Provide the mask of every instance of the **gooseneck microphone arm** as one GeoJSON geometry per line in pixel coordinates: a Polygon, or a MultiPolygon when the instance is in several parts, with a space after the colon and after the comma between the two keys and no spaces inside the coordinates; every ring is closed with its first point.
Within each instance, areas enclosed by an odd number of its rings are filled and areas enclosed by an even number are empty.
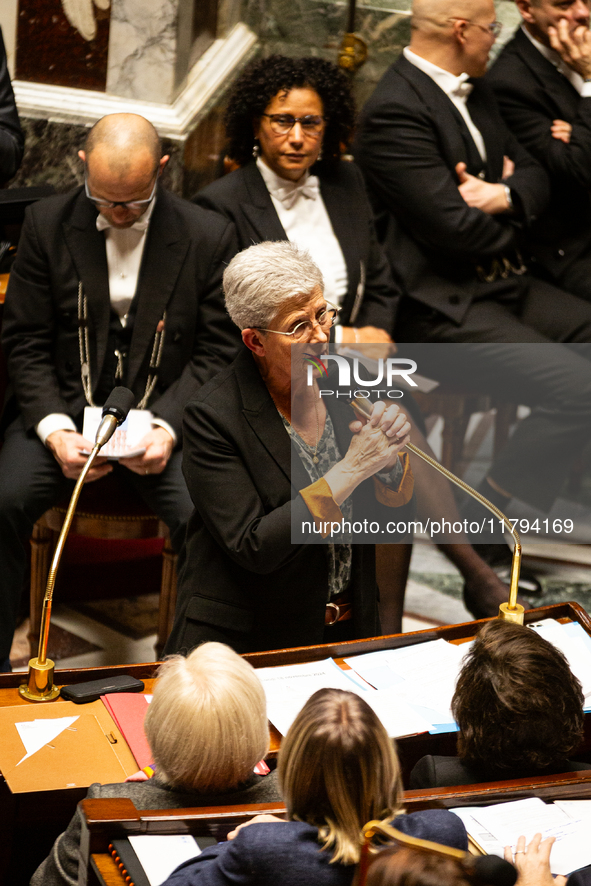
{"type": "MultiPolygon", "coordinates": [[[[514,540],[514,545],[511,572],[509,598],[507,603],[499,604],[499,619],[524,624],[524,607],[517,603],[518,587],[521,564],[522,550],[519,536],[510,520],[490,501],[414,444],[408,442],[405,447],[443,475],[453,483],[478,501],[506,525],[514,540]]],[[[358,416],[366,421],[371,416],[371,407],[366,398],[355,397],[351,401],[351,405],[358,416]]]]}
{"type": "Polygon", "coordinates": [[[78,500],[87,476],[100,450],[108,441],[116,429],[125,419],[134,402],[134,394],[125,387],[116,387],[106,402],[102,412],[103,417],[98,429],[93,448],[76,483],[59,536],[48,575],[42,610],[39,642],[37,658],[32,658],[29,662],[28,682],[19,687],[19,694],[24,698],[31,701],[51,701],[59,697],[60,689],[53,684],[54,661],[47,658],[47,648],[54,587],[57,573],[78,500]]]}

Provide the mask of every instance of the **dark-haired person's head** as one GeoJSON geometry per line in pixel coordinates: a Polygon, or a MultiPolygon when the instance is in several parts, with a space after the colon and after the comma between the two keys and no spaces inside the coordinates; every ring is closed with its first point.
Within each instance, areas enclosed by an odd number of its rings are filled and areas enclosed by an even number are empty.
{"type": "Polygon", "coordinates": [[[355,108],[347,75],[331,62],[316,57],[295,58],[273,55],[250,64],[236,82],[230,96],[225,117],[228,157],[243,166],[259,153],[270,168],[283,178],[297,180],[315,163],[321,162],[326,169],[339,162],[342,145],[348,143],[353,131],[355,108]]]}
{"type": "Polygon", "coordinates": [[[468,855],[463,859],[442,856],[433,852],[393,845],[378,852],[370,863],[366,880],[366,886],[513,886],[517,878],[517,872],[510,863],[494,856],[473,857],[468,855]]]}
{"type": "Polygon", "coordinates": [[[289,817],[319,827],[319,841],[332,855],[331,863],[355,864],[359,859],[361,827],[369,820],[392,820],[400,806],[402,790],[398,760],[393,744],[380,720],[366,702],[353,693],[335,689],[323,689],[316,692],[303,707],[285,736],[278,759],[278,779],[289,817]]]}
{"type": "Polygon", "coordinates": [[[563,654],[533,630],[516,624],[495,620],[482,627],[474,642],[459,676],[452,702],[452,711],[459,727],[458,754],[465,763],[486,770],[543,770],[565,762],[582,741],[584,720],[583,709],[584,698],[580,682],[572,673],[563,654]]]}

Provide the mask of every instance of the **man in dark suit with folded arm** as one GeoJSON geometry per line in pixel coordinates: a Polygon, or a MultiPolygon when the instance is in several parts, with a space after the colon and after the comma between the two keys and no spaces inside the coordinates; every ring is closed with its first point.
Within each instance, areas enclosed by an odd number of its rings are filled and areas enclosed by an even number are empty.
{"type": "MultiPolygon", "coordinates": [[[[591,435],[591,348],[591,306],[578,298],[530,275],[521,255],[521,232],[537,220],[548,199],[548,181],[543,169],[515,139],[502,121],[489,85],[482,81],[489,53],[499,29],[492,0],[414,0],[411,43],[401,58],[388,70],[363,110],[354,152],[366,178],[378,230],[395,275],[404,291],[394,338],[400,342],[461,342],[457,360],[447,352],[445,362],[428,348],[411,350],[419,357],[419,370],[433,373],[436,378],[494,394],[537,408],[520,424],[482,483],[481,491],[503,511],[513,496],[547,512],[557,495],[571,461],[591,435]],[[548,346],[552,342],[578,342],[578,349],[548,346]]],[[[503,541],[499,529],[490,539],[475,535],[474,541],[503,541]]],[[[489,514],[475,504],[481,517],[489,514]]]]}
{"type": "Polygon", "coordinates": [[[589,4],[583,0],[515,0],[524,21],[512,39],[503,49],[486,78],[496,95],[502,115],[513,133],[530,153],[544,166],[551,182],[551,200],[529,233],[527,246],[534,272],[591,302],[591,42],[589,4]]]}
{"type": "Polygon", "coordinates": [[[125,385],[133,391],[138,405],[151,411],[151,428],[140,443],[144,452],[115,464],[99,457],[89,473],[89,480],[99,480],[113,470],[132,484],[170,529],[173,546],[180,551],[192,505],[181,470],[181,423],[184,406],[205,380],[233,356],[237,341],[220,296],[223,267],[237,251],[232,224],[165,191],[158,182],[167,160],[154,127],[140,115],[118,114],[104,117],[92,129],[80,157],[84,164],[85,184],[74,191],[35,203],[27,213],[5,303],[3,342],[14,397],[5,414],[5,441],[0,453],[0,667],[6,667],[25,567],[26,549],[34,522],[67,490],[71,490],[93,444],[80,434],[85,406],[102,405],[114,385],[125,385]]]}

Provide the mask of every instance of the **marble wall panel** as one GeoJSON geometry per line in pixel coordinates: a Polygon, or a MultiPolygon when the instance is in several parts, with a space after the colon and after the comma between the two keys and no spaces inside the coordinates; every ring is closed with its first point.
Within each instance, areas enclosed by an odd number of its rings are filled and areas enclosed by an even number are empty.
{"type": "Polygon", "coordinates": [[[113,0],[112,4],[107,91],[113,94],[129,98],[166,103],[172,101],[175,83],[177,0],[113,0]]]}
{"type": "Polygon", "coordinates": [[[57,85],[104,91],[107,77],[107,56],[109,37],[109,16],[108,1],[100,0],[101,9],[89,0],[51,0],[19,0],[19,7],[17,27],[16,76],[19,79],[57,85]]]}
{"type": "MultiPolygon", "coordinates": [[[[25,134],[26,148],[22,166],[16,176],[10,183],[10,187],[35,186],[45,184],[52,184],[58,193],[63,193],[83,183],[83,167],[77,156],[77,152],[83,147],[88,131],[88,127],[36,119],[25,118],[21,120],[25,134]]],[[[183,148],[180,143],[169,140],[163,140],[164,153],[169,154],[170,159],[162,177],[163,185],[179,194],[183,193],[184,176],[183,159],[183,148]]]]}

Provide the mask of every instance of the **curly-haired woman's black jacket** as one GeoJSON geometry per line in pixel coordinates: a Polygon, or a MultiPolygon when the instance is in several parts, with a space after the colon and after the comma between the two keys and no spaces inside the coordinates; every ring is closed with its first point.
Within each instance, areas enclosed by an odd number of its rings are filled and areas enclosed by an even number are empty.
{"type": "MultiPolygon", "coordinates": [[[[342,249],[348,271],[348,288],[343,301],[340,319],[343,325],[365,326],[370,325],[392,332],[399,295],[384,255],[375,235],[372,211],[367,198],[361,173],[353,162],[341,161],[332,171],[311,169],[320,178],[320,190],[336,237],[342,249]]],[[[216,181],[198,193],[192,200],[203,207],[217,212],[235,223],[240,250],[263,241],[288,240],[287,234],[282,226],[264,181],[256,165],[252,162],[216,181]]]]}

